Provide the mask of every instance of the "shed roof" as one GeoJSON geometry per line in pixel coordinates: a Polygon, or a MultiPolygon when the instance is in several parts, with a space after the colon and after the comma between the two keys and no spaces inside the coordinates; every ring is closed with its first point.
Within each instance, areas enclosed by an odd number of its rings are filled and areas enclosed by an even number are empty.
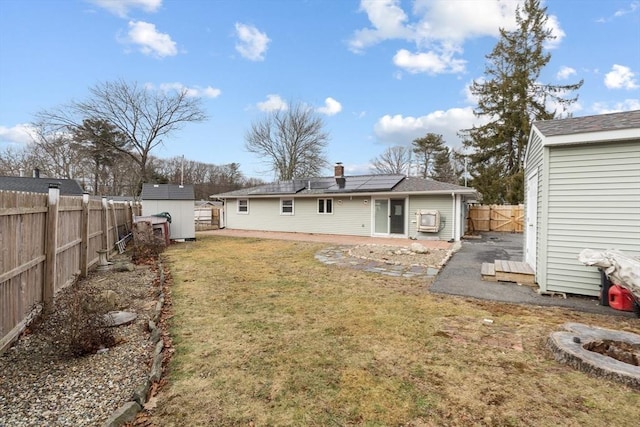
{"type": "MultiPolygon", "coordinates": [[[[543,136],[547,137],[563,135],[571,135],[595,132],[609,131],[640,128],[640,110],[630,111],[606,114],[542,121],[534,122],[534,125],[543,136]]],[[[640,132],[637,136],[640,137],[640,132]]]]}
{"type": "Polygon", "coordinates": [[[60,194],[63,195],[82,195],[84,191],[80,185],[76,180],[70,179],[42,178],[26,177],[4,176],[0,176],[0,190],[11,191],[31,192],[38,193],[48,193],[49,184],[54,183],[59,184],[60,194]]]}
{"type": "Polygon", "coordinates": [[[344,176],[344,183],[338,184],[335,177],[325,177],[276,182],[255,187],[246,188],[209,196],[215,198],[259,197],[272,196],[304,196],[348,194],[399,193],[430,193],[435,194],[452,193],[476,195],[475,189],[428,179],[390,174],[344,176]]]}
{"type": "Polygon", "coordinates": [[[195,199],[193,185],[189,184],[184,185],[170,184],[159,184],[145,183],[142,188],[141,197],[142,200],[185,200],[194,201],[195,199]]]}

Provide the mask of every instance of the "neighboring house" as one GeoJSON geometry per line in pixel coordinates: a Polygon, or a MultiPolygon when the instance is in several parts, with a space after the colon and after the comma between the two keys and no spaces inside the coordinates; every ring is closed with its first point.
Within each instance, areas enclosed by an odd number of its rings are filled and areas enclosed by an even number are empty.
{"type": "Polygon", "coordinates": [[[142,216],[149,216],[167,212],[171,216],[170,231],[170,236],[171,240],[195,240],[194,207],[194,190],[193,185],[155,184],[143,184],[141,195],[142,212],[142,216]]]}
{"type": "Polygon", "coordinates": [[[640,110],[593,116],[536,122],[532,126],[525,161],[525,209],[526,213],[524,259],[536,272],[536,280],[542,292],[561,292],[594,296],[598,296],[601,281],[598,269],[581,264],[577,259],[581,250],[587,248],[596,250],[617,249],[633,255],[640,255],[640,110]]]}
{"type": "Polygon", "coordinates": [[[210,196],[224,201],[223,218],[226,228],[236,229],[369,236],[380,236],[422,239],[459,240],[464,233],[466,220],[466,200],[477,197],[475,189],[426,179],[393,175],[344,176],[344,167],[339,163],[335,168],[334,177],[304,179],[273,183],[210,196]]]}
{"type": "Polygon", "coordinates": [[[31,177],[0,176],[0,191],[14,191],[23,192],[44,193],[48,193],[50,184],[59,184],[60,195],[73,196],[82,196],[84,191],[77,181],[70,179],[64,179],[31,177]]]}

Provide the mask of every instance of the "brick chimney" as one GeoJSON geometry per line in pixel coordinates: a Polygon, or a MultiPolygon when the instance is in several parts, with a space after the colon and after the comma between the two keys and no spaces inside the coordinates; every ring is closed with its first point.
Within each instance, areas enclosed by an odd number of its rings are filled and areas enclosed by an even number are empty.
{"type": "Polygon", "coordinates": [[[344,188],[345,186],[346,180],[344,176],[344,167],[341,162],[337,162],[335,165],[334,170],[334,176],[337,184],[339,188],[344,188]]]}

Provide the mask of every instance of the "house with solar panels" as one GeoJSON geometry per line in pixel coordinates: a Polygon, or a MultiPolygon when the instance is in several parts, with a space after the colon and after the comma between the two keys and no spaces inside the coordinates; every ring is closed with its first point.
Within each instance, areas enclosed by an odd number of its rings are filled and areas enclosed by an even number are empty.
{"type": "Polygon", "coordinates": [[[421,178],[392,174],[345,176],[343,164],[337,163],[334,170],[334,176],[277,182],[209,196],[214,199],[223,201],[223,223],[226,228],[248,230],[407,238],[422,240],[459,240],[465,231],[467,201],[477,198],[476,189],[421,178]]]}

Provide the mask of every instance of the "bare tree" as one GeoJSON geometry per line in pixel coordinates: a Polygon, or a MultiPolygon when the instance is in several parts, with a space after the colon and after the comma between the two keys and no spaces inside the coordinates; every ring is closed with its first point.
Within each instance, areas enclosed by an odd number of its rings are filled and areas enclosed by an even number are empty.
{"type": "Polygon", "coordinates": [[[25,173],[30,174],[32,170],[36,165],[34,163],[28,147],[16,147],[9,145],[0,151],[0,175],[11,176],[20,176],[21,171],[25,173]]]}
{"type": "Polygon", "coordinates": [[[381,174],[407,174],[409,169],[411,158],[411,148],[404,146],[393,146],[387,148],[381,155],[371,160],[371,169],[375,172],[381,174]]]}
{"type": "Polygon", "coordinates": [[[245,146],[248,151],[261,157],[277,175],[280,180],[317,176],[328,164],[324,150],[328,144],[329,136],[324,130],[324,124],[321,118],[316,115],[311,108],[297,103],[289,109],[275,111],[262,120],[252,124],[251,128],[245,136],[245,146]]]}
{"type": "Polygon", "coordinates": [[[66,179],[74,179],[81,178],[84,174],[83,166],[81,157],[77,151],[72,146],[72,135],[56,127],[52,127],[49,123],[42,121],[34,124],[34,130],[32,135],[33,141],[28,147],[29,152],[29,156],[34,165],[34,168],[38,168],[43,174],[52,177],[66,179]]]}
{"type": "Polygon", "coordinates": [[[80,126],[85,119],[106,121],[126,137],[127,145],[115,143],[111,148],[128,156],[138,165],[139,183],[145,182],[148,177],[147,161],[152,150],[164,142],[164,138],[180,129],[187,123],[204,121],[206,116],[201,108],[201,99],[189,96],[186,89],[173,93],[159,91],[133,83],[118,80],[110,82],[100,83],[89,89],[90,97],[84,101],[75,102],[55,110],[42,112],[37,115],[40,119],[59,126],[69,132],[80,126]]]}

